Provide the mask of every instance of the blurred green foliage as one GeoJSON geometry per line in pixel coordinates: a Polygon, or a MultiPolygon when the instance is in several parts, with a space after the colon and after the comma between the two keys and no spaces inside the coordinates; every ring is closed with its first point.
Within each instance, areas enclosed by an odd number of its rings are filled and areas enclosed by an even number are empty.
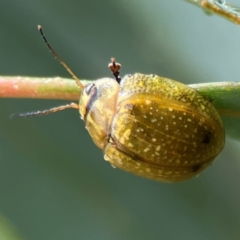
{"type": "Polygon", "coordinates": [[[6,220],[4,217],[0,215],[0,239],[3,240],[23,240],[23,238],[18,234],[16,230],[13,226],[13,224],[6,220]]]}
{"type": "MultiPolygon", "coordinates": [[[[226,147],[216,162],[198,178],[178,184],[164,184],[143,179],[113,168],[103,160],[103,154],[95,147],[87,133],[77,111],[66,111],[44,117],[9,120],[9,114],[16,112],[43,109],[63,104],[63,101],[0,99],[0,211],[27,240],[63,240],[70,239],[107,240],[184,239],[204,240],[208,239],[231,240],[240,239],[240,209],[239,204],[240,194],[238,184],[240,180],[239,143],[227,139],[226,147]]],[[[36,26],[41,23],[50,42],[59,54],[81,79],[95,79],[111,75],[107,67],[110,57],[115,57],[123,65],[121,75],[137,72],[156,74],[177,80],[187,84],[205,82],[240,80],[240,47],[239,43],[240,35],[239,27],[217,16],[207,16],[197,8],[183,1],[169,0],[94,1],[72,0],[66,1],[48,0],[17,1],[0,0],[1,39],[0,70],[1,75],[54,76],[70,77],[48,52],[39,35],[36,26]]]]}

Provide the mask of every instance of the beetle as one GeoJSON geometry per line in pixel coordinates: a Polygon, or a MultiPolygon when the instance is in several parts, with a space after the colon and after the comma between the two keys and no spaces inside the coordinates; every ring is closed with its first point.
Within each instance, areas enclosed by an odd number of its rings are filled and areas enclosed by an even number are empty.
{"type": "Polygon", "coordinates": [[[180,182],[196,176],[210,165],[224,147],[225,135],[223,124],[217,111],[209,100],[188,86],[176,81],[155,75],[148,75],[137,73],[120,78],[121,65],[112,58],[109,67],[115,78],[103,78],[84,86],[81,82],[50,46],[42,31],[42,27],[38,26],[41,36],[50,50],[72,76],[81,90],[79,104],[73,103],[47,110],[21,114],[19,116],[27,116],[42,115],[72,108],[78,109],[81,117],[96,146],[103,150],[105,160],[113,166],[149,179],[166,182],[180,182]]]}

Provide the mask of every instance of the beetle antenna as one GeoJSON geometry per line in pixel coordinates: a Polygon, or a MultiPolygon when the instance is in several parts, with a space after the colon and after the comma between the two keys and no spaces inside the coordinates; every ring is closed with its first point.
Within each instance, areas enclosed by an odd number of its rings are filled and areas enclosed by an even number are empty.
{"type": "Polygon", "coordinates": [[[81,89],[84,88],[84,87],[80,80],[79,79],[72,71],[68,66],[59,56],[54,50],[48,42],[46,38],[43,33],[42,28],[42,26],[40,25],[38,25],[38,30],[39,30],[42,37],[47,46],[50,50],[50,51],[56,58],[60,63],[68,72],[71,76],[75,79],[76,83],[81,89]]]}
{"type": "Polygon", "coordinates": [[[54,107],[50,109],[40,111],[36,111],[23,113],[15,113],[10,116],[10,118],[21,117],[27,117],[40,116],[49,114],[64,110],[72,108],[77,109],[79,109],[79,105],[75,103],[69,103],[71,104],[61,105],[63,106],[54,107]]]}
{"type": "Polygon", "coordinates": [[[116,62],[116,59],[115,58],[111,58],[111,63],[109,63],[108,67],[109,67],[113,74],[117,82],[120,83],[121,79],[120,74],[119,76],[120,72],[121,64],[116,62]]]}

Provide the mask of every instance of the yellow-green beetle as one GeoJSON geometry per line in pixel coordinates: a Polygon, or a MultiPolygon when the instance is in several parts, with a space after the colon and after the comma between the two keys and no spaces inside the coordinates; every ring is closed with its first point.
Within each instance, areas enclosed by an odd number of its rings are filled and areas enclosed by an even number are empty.
{"type": "Polygon", "coordinates": [[[86,123],[86,127],[96,145],[104,151],[104,159],[116,167],[146,178],[167,182],[177,182],[189,179],[197,175],[213,162],[213,161],[223,148],[225,136],[222,122],[220,116],[211,103],[196,91],[185,85],[175,81],[154,75],[137,74],[125,76],[121,81],[120,85],[112,79],[101,79],[92,84],[86,85],[82,92],[80,99],[79,106],[80,115],[86,123]]]}
{"type": "Polygon", "coordinates": [[[50,49],[75,79],[78,85],[82,88],[79,105],[74,103],[44,111],[22,115],[23,116],[41,114],[45,114],[68,108],[75,108],[79,109],[81,117],[86,123],[86,127],[94,142],[99,148],[103,150],[105,160],[116,167],[143,177],[164,182],[180,182],[191,178],[197,175],[211,164],[224,147],[225,137],[223,124],[218,113],[210,101],[191,88],[183,84],[173,80],[153,75],[146,75],[138,73],[132,75],[128,75],[121,79],[119,75],[120,65],[113,59],[109,66],[114,75],[115,79],[105,78],[97,80],[93,83],[83,86],[79,80],[53,50],[48,43],[42,32],[42,28],[38,26],[42,36],[50,49]]]}

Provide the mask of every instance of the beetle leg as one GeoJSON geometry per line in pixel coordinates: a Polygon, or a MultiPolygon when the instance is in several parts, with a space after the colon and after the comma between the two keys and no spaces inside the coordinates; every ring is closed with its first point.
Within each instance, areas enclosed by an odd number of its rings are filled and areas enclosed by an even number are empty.
{"type": "Polygon", "coordinates": [[[111,135],[111,134],[110,132],[107,136],[107,142],[114,146],[116,146],[115,142],[111,135]]]}

